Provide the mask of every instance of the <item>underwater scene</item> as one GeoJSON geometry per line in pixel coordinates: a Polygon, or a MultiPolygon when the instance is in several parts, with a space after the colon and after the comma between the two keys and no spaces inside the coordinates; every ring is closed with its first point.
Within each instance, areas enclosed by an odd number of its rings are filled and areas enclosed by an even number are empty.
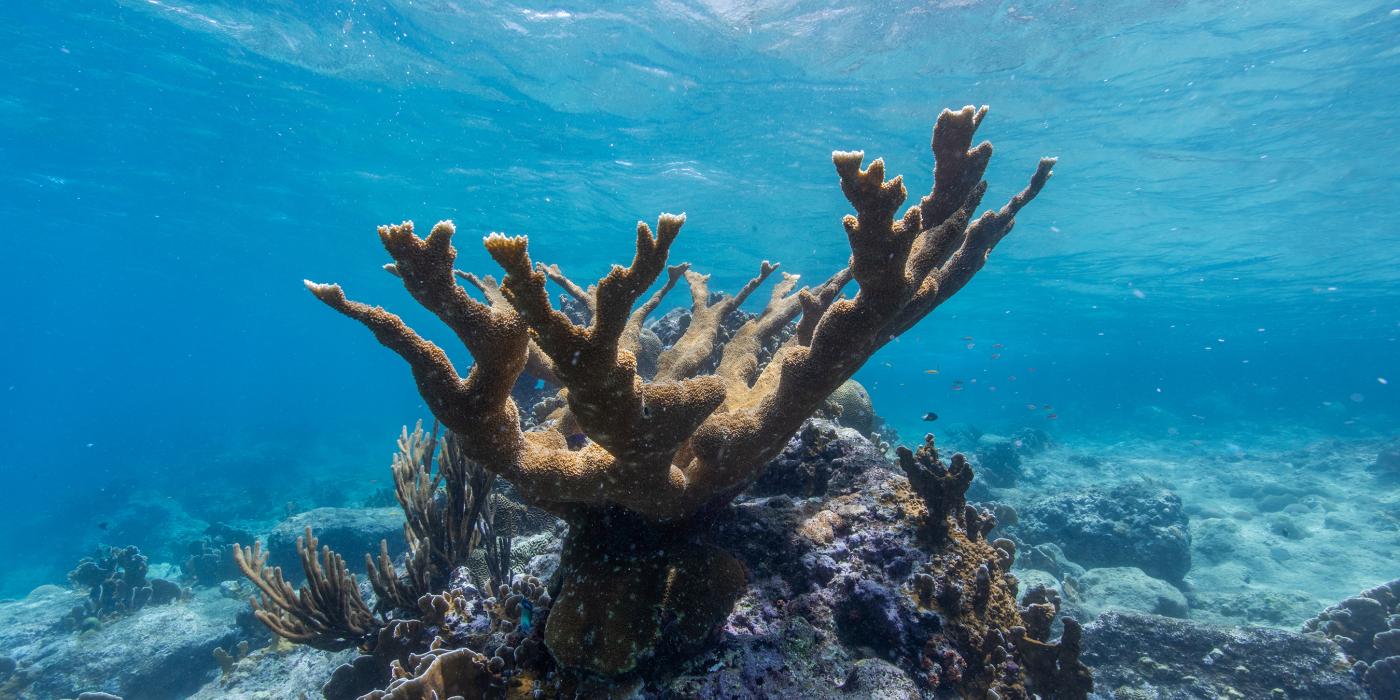
{"type": "Polygon", "coordinates": [[[1111,700],[1400,699],[1400,5],[1358,0],[887,0],[664,0],[616,3],[444,0],[17,0],[0,4],[0,207],[7,258],[0,353],[0,700],[886,699],[1111,700]]]}

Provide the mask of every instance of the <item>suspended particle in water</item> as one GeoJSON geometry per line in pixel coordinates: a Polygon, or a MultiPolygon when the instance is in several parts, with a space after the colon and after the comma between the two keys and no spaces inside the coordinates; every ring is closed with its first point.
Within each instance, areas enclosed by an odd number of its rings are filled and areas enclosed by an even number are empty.
{"type": "Polygon", "coordinates": [[[1377,382],[1382,385],[1388,385],[1388,381],[1387,378],[1383,377],[1377,377],[1377,382]]]}

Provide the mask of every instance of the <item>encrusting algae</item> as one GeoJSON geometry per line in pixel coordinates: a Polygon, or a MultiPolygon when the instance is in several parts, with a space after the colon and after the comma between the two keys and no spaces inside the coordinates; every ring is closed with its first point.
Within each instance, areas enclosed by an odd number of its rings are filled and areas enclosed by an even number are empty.
{"type": "MultiPolygon", "coordinates": [[[[475,360],[464,377],[441,349],[387,310],[350,300],[338,285],[306,283],[320,301],[360,323],[407,362],[428,408],[448,433],[454,458],[507,481],[526,503],[554,514],[569,526],[554,579],[492,581],[490,598],[451,572],[480,541],[461,514],[479,521],[482,483],[462,473],[447,476],[451,514],[411,522],[435,507],[412,488],[413,473],[397,478],[416,544],[402,588],[389,557],[369,563],[376,590],[395,599],[371,612],[339,557],[325,550],[318,558],[310,532],[301,550],[309,581],[297,597],[255,549],[238,551],[241,568],[265,591],[258,616],[282,636],[334,648],[357,644],[367,655],[349,688],[390,687],[363,697],[505,697],[533,687],[535,696],[572,694],[650,675],[702,649],[746,587],[746,565],[707,537],[710,518],[750,486],[811,415],[879,349],[918,322],[970,281],[1050,176],[1055,159],[1042,159],[1025,189],[999,209],[978,215],[992,145],[971,143],[987,109],[970,107],[940,113],[931,141],[936,161],[932,192],[900,213],[907,196],[902,177],[886,180],[883,159],[863,167],[863,152],[832,153],[842,191],[856,212],[842,220],[852,254],[847,266],[816,285],[798,288],[798,276],[782,273],[763,311],[723,338],[720,324],[779,268],[767,261],[738,294],[712,299],[705,276],[686,263],[667,267],[670,248],[687,219],[662,213],[655,228],[638,223],[634,258],[584,290],[555,267],[531,260],[527,237],[490,234],[484,247],[506,273],[500,281],[455,269],[454,225],[441,221],[423,238],[410,222],[378,229],[393,262],[386,266],[417,301],[451,328],[475,360]],[[693,297],[690,323],[678,340],[661,352],[650,381],[637,372],[644,321],[683,277],[693,297]],[[522,377],[557,387],[562,404],[526,430],[511,390],[522,377]],[[583,306],[590,321],[582,325],[552,305],[546,285],[551,279],[583,306]],[[464,627],[473,606],[503,632],[469,639],[464,627]],[[453,550],[428,570],[423,563],[436,543],[453,550]],[[434,536],[432,519],[450,519],[454,535],[434,536]],[[458,279],[481,292],[484,302],[471,297],[458,279]],[[637,306],[664,272],[663,286],[637,306]],[[859,289],[851,298],[840,293],[853,280],[859,289]]],[[[1026,686],[1045,697],[1085,697],[1088,671],[1045,639],[1049,624],[1027,626],[1015,601],[1016,583],[1007,570],[1015,551],[985,539],[995,520],[962,500],[972,473],[959,454],[944,468],[930,442],[916,454],[902,449],[900,458],[924,507],[926,551],[938,552],[909,583],[919,605],[942,614],[945,628],[927,650],[930,692],[968,697],[1029,697],[1026,686]]]]}

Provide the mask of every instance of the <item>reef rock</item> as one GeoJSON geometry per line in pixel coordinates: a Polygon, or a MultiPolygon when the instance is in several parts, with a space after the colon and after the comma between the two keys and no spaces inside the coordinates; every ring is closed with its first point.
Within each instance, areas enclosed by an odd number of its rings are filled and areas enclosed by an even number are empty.
{"type": "Polygon", "coordinates": [[[1136,480],[1108,488],[1070,492],[1034,499],[1018,507],[1019,523],[1007,529],[1030,547],[1045,543],[1056,543],[1070,560],[1088,568],[1133,566],[1153,577],[1176,583],[1181,582],[1191,566],[1191,541],[1188,517],[1183,511],[1181,499],[1170,490],[1136,480]]]}
{"type": "Polygon", "coordinates": [[[1001,488],[1015,485],[1022,476],[1022,465],[1021,452],[1016,439],[990,434],[984,434],[979,437],[974,455],[975,459],[977,477],[993,487],[1001,488]]]}
{"type": "Polygon", "coordinates": [[[888,462],[883,453],[860,432],[825,419],[811,419],[791,438],[781,454],[770,462],[760,477],[749,489],[747,494],[757,496],[786,495],[796,497],[822,496],[830,490],[839,491],[849,490],[852,477],[876,466],[887,466],[888,462]]]}
{"type": "Polygon", "coordinates": [[[1149,576],[1136,567],[1109,567],[1089,570],[1081,576],[1066,579],[1064,586],[1067,601],[1083,613],[1080,619],[1094,619],[1108,609],[1129,610],[1185,619],[1188,612],[1188,602],[1184,595],[1169,583],[1149,576]]]}
{"type": "Polygon", "coordinates": [[[105,692],[130,699],[157,700],[184,698],[205,684],[216,672],[217,665],[212,655],[215,648],[234,646],[239,634],[235,619],[247,602],[226,598],[216,589],[199,590],[192,597],[166,605],[145,607],[81,633],[67,633],[54,626],[84,595],[54,586],[40,586],[23,600],[0,604],[0,649],[16,663],[12,678],[3,687],[11,689],[20,698],[71,698],[86,692],[105,692]]]}
{"type": "Polygon", "coordinates": [[[1135,612],[1108,611],[1083,629],[1083,660],[1093,669],[1097,688],[1105,697],[1168,700],[1215,700],[1221,698],[1292,698],[1312,700],[1353,700],[1365,696],[1347,670],[1340,648],[1329,640],[1271,628],[1255,627],[1221,627],[1135,612]]]}
{"type": "Polygon", "coordinates": [[[1354,676],[1375,700],[1390,700],[1400,697],[1400,578],[1361,593],[1328,608],[1302,626],[1305,632],[1322,635],[1339,644],[1353,666],[1354,676]]]}
{"type": "MultiPolygon", "coordinates": [[[[938,555],[925,550],[919,529],[921,503],[903,476],[858,432],[813,419],[771,468],[792,468],[792,462],[820,461],[825,453],[846,455],[825,494],[812,497],[744,495],[718,517],[715,543],[736,555],[749,571],[750,581],[723,627],[716,645],[687,663],[679,676],[646,691],[644,697],[681,697],[702,700],[756,700],[760,698],[795,697],[814,699],[943,697],[938,693],[987,692],[954,685],[959,674],[984,662],[951,640],[957,623],[933,606],[925,605],[917,593],[919,572],[938,555]],[[800,460],[804,437],[820,436],[822,450],[800,460]]],[[[966,587],[968,600],[976,601],[975,585],[966,587]]]]}
{"type": "Polygon", "coordinates": [[[325,507],[296,514],[280,522],[268,536],[266,545],[271,565],[281,566],[289,579],[301,576],[301,567],[295,544],[309,526],[321,544],[343,555],[351,563],[361,562],[364,554],[379,554],[381,539],[388,542],[391,556],[397,556],[405,551],[406,545],[403,535],[404,515],[399,507],[390,507],[362,509],[325,507]]]}

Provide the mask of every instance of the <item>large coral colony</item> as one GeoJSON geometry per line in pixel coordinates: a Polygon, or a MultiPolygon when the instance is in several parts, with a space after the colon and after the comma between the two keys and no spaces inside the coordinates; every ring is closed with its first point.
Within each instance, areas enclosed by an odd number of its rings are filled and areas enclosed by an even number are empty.
{"type": "MultiPolygon", "coordinates": [[[[879,349],[909,329],[967,284],[1051,175],[1054,159],[1042,159],[1027,186],[1000,209],[976,216],[993,147],[971,141],[987,110],[971,107],[940,113],[931,140],[936,161],[932,192],[900,214],[907,195],[901,176],[887,180],[882,159],[863,167],[863,152],[832,153],[842,192],[856,211],[842,220],[851,251],[848,265],[819,284],[798,289],[798,276],[782,273],[764,309],[736,328],[723,323],[778,267],[768,263],[735,296],[713,295],[704,276],[684,264],[667,267],[669,251],[687,219],[662,213],[655,229],[638,223],[634,258],[583,290],[554,266],[532,262],[526,238],[491,233],[483,244],[505,273],[501,281],[455,269],[454,226],[442,221],[421,238],[410,221],[378,229],[392,262],[384,268],[456,334],[475,360],[464,378],[442,350],[385,309],[349,300],[339,285],[306,283],[324,304],[361,323],[408,364],[421,394],[446,436],[406,435],[395,474],[410,546],[400,570],[385,550],[367,563],[376,602],[368,604],[343,560],[308,534],[300,546],[307,583],[296,591],[256,547],[238,550],[237,563],[263,593],[255,603],[259,618],[287,640],[333,649],[359,647],[364,655],[339,671],[325,690],[329,698],[551,697],[649,686],[712,643],[749,583],[749,567],[712,538],[712,524],[785,448],[803,425],[879,349]],[[525,502],[568,524],[557,568],[546,579],[510,573],[509,535],[492,532],[490,492],[498,476],[525,502]],[[689,326],[658,356],[645,320],[683,277],[693,297],[689,326]],[[523,384],[549,387],[553,393],[523,415],[512,395],[523,384]],[[493,563],[485,585],[466,572],[477,548],[493,563]],[[572,296],[574,309],[554,309],[546,284],[552,280],[572,296]],[[437,475],[431,473],[432,450],[441,442],[437,475]],[[841,291],[853,280],[859,290],[848,298],[841,291]],[[637,303],[665,273],[659,290],[637,303]]],[[[1048,640],[1057,602],[1049,591],[1033,589],[1018,608],[1010,540],[986,541],[996,519],[963,499],[972,471],[960,454],[945,463],[929,441],[916,452],[900,448],[910,506],[902,511],[915,525],[926,561],[904,573],[903,592],[924,627],[925,652],[899,657],[927,696],[1085,698],[1092,683],[1077,656],[1077,625],[1067,620],[1060,643],[1048,640]]]]}

